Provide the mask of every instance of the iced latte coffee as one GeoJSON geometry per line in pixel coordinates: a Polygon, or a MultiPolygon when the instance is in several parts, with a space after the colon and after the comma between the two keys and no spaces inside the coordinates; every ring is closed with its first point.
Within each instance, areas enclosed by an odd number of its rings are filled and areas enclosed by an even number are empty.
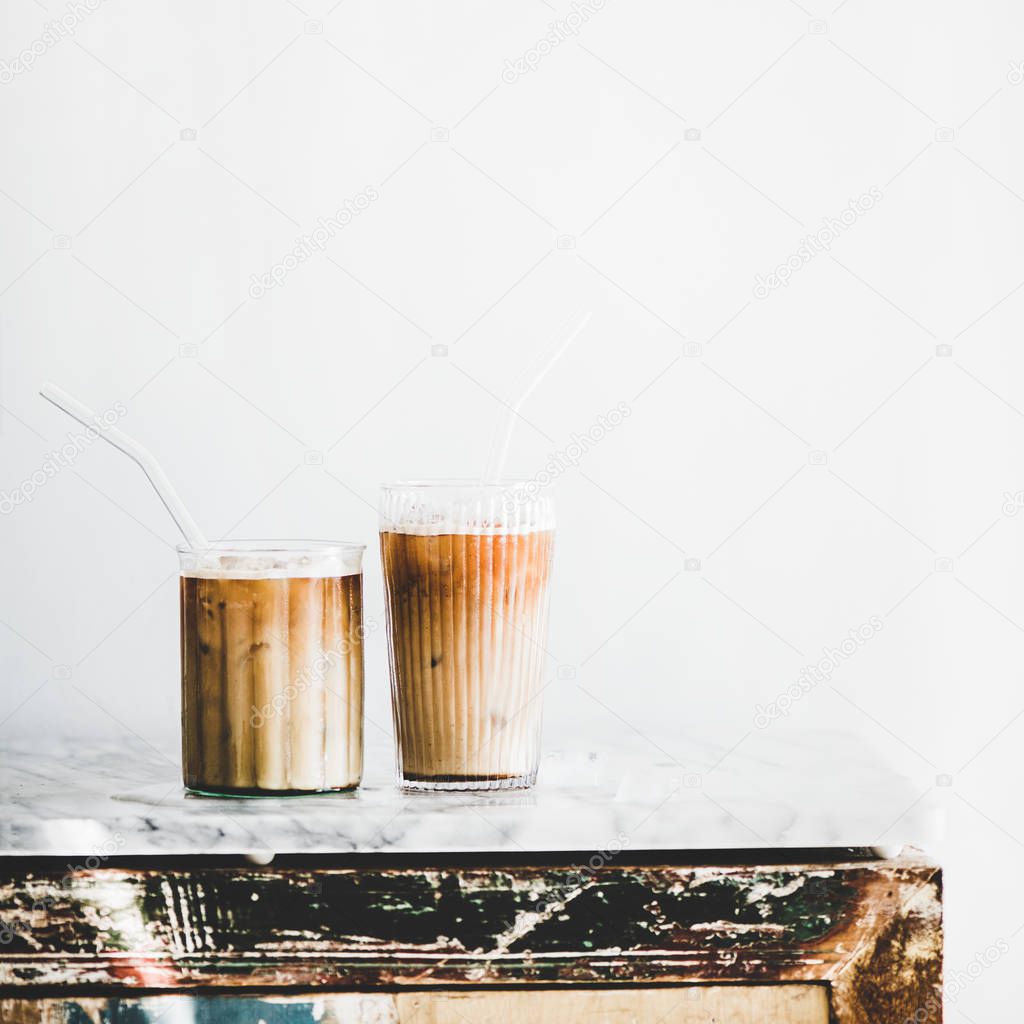
{"type": "Polygon", "coordinates": [[[246,795],[302,793],[348,789],[359,784],[362,770],[363,655],[361,545],[321,542],[267,542],[238,542],[201,551],[180,549],[183,774],[186,787],[202,792],[246,795]]]}
{"type": "Polygon", "coordinates": [[[447,483],[401,483],[384,488],[381,509],[381,546],[389,629],[389,649],[400,784],[408,789],[500,789],[533,785],[538,765],[550,574],[554,540],[554,518],[549,499],[534,496],[522,484],[483,485],[447,483]]]}

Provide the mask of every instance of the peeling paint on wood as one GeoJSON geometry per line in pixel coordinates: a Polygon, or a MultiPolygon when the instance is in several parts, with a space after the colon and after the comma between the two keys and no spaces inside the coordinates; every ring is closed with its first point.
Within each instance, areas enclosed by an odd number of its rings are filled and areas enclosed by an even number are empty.
{"type": "Polygon", "coordinates": [[[163,870],[110,867],[64,874],[28,871],[0,876],[0,917],[10,938],[0,965],[0,983],[23,991],[57,985],[87,990],[100,986],[177,990],[201,986],[254,986],[489,985],[495,983],[826,982],[845,1001],[842,1021],[890,1021],[877,1007],[913,1005],[911,1015],[940,982],[941,921],[938,868],[916,858],[834,864],[702,867],[607,865],[581,875],[574,866],[326,869],[219,867],[163,870]]]}
{"type": "Polygon", "coordinates": [[[878,922],[877,930],[866,938],[834,985],[834,1002],[841,1020],[858,1024],[874,1024],[881,1019],[916,1024],[938,1024],[942,1018],[942,978],[941,877],[937,874],[922,882],[903,904],[899,913],[878,922]]]}
{"type": "Polygon", "coordinates": [[[102,999],[75,997],[64,999],[0,1001],[0,1020],[5,1024],[268,1024],[495,1024],[591,1024],[596,1021],[634,1024],[638,1021],[658,1021],[662,1024],[708,1024],[712,1021],[727,1021],[731,1024],[829,1024],[827,998],[823,987],[797,984],[778,986],[695,986],[686,988],[519,990],[408,990],[396,993],[349,993],[248,997],[228,995],[130,997],[102,999]]]}

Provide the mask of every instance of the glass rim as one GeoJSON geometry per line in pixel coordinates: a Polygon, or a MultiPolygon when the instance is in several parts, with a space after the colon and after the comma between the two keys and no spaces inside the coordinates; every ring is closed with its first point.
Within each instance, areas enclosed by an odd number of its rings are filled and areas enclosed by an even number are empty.
{"type": "Polygon", "coordinates": [[[292,554],[304,552],[321,555],[352,553],[365,551],[367,546],[358,542],[315,539],[307,540],[279,539],[240,539],[236,540],[213,541],[205,548],[193,546],[187,543],[177,543],[175,550],[180,555],[199,555],[217,552],[255,554],[292,554]]]}

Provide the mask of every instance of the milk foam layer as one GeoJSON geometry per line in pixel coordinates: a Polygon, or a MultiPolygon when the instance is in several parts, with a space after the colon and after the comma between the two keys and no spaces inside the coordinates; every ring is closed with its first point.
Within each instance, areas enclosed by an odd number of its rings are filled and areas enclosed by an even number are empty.
{"type": "Polygon", "coordinates": [[[212,579],[280,579],[331,578],[358,574],[361,570],[362,546],[351,546],[305,550],[227,551],[223,548],[206,551],[188,551],[179,549],[181,575],[191,578],[212,579]]]}
{"type": "Polygon", "coordinates": [[[380,525],[381,531],[421,536],[464,535],[486,536],[527,534],[555,529],[554,507],[549,499],[538,494],[539,486],[534,483],[517,483],[504,486],[425,484],[392,485],[384,487],[381,504],[380,525]]]}

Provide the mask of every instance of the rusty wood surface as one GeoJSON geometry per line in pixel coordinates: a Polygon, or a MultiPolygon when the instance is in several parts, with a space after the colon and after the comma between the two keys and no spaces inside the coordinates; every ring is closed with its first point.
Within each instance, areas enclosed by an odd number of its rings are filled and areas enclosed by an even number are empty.
{"type": "Polygon", "coordinates": [[[596,1021],[657,1021],[661,1024],[706,1024],[710,1021],[727,1021],[731,1024],[829,1024],[827,992],[823,986],[794,984],[778,986],[691,986],[669,989],[578,989],[511,991],[462,990],[454,993],[440,990],[391,993],[356,993],[251,997],[227,996],[160,996],[141,998],[78,998],[35,1000],[0,1000],[1,1024],[248,1024],[435,1024],[591,1024],[596,1021]]]}
{"type": "Polygon", "coordinates": [[[213,986],[273,988],[291,986],[455,985],[762,981],[828,982],[842,992],[849,971],[848,1006],[868,980],[902,969],[920,949],[938,950],[941,943],[937,867],[920,859],[833,864],[690,867],[610,865],[587,871],[566,867],[360,868],[323,869],[216,867],[176,870],[102,868],[61,875],[59,871],[0,873],[0,984],[21,990],[45,987],[168,989],[213,986]]]}
{"type": "Polygon", "coordinates": [[[895,914],[879,917],[851,958],[835,976],[832,997],[835,1016],[843,1024],[937,1024],[942,1021],[942,907],[941,876],[936,874],[921,881],[902,903],[895,914]]]}

